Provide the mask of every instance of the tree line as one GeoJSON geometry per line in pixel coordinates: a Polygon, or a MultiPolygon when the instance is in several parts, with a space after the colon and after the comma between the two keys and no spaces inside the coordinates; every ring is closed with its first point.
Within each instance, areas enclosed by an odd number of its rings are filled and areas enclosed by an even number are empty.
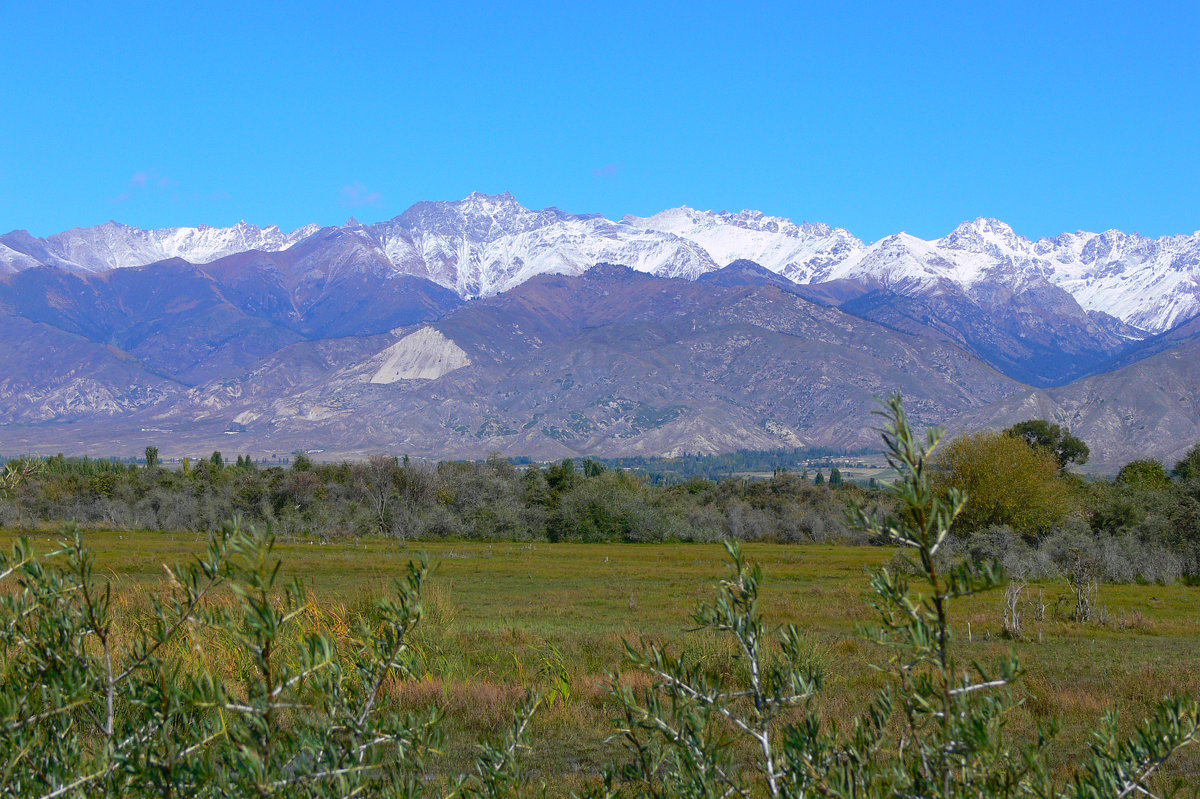
{"type": "Polygon", "coordinates": [[[0,527],[37,527],[68,521],[111,528],[211,531],[233,516],[271,528],[281,538],[376,536],[416,539],[437,538],[568,541],[716,541],[727,537],[788,542],[860,539],[846,522],[845,504],[851,495],[868,503],[880,500],[878,493],[852,486],[818,485],[803,475],[781,472],[769,480],[710,480],[695,478],[672,484],[656,484],[640,474],[590,459],[519,465],[497,456],[478,462],[447,461],[434,464],[377,454],[362,462],[317,463],[301,453],[286,467],[261,467],[247,456],[228,465],[218,452],[210,458],[168,469],[149,459],[146,466],[102,460],[56,456],[36,461],[11,461],[12,467],[31,471],[0,507],[0,527]]]}
{"type": "MultiPolygon", "coordinates": [[[[546,464],[514,462],[496,455],[481,462],[426,463],[377,454],[362,462],[318,463],[299,453],[288,466],[263,466],[244,455],[229,463],[220,453],[170,469],[161,465],[156,448],[148,448],[144,464],[61,456],[9,461],[4,472],[18,475],[0,502],[0,526],[35,528],[69,521],[106,528],[212,531],[234,516],[272,529],[279,538],[330,539],[355,536],[552,541],[713,541],[729,538],[752,541],[869,543],[846,519],[850,506],[865,506],[886,514],[893,501],[882,486],[847,484],[834,466],[826,475],[776,468],[770,478],[666,479],[591,458],[546,464]]],[[[1102,580],[1167,582],[1200,577],[1200,444],[1172,467],[1148,459],[1130,462],[1112,479],[1086,479],[1070,469],[1087,461],[1088,445],[1068,431],[1042,420],[1029,420],[1006,430],[965,434],[946,443],[930,463],[938,491],[962,490],[970,497],[955,522],[948,548],[977,559],[998,558],[1014,573],[1031,578],[1049,577],[1084,563],[1102,580]]],[[[779,464],[783,451],[754,460],[744,453],[729,455],[731,464],[779,464]]]]}

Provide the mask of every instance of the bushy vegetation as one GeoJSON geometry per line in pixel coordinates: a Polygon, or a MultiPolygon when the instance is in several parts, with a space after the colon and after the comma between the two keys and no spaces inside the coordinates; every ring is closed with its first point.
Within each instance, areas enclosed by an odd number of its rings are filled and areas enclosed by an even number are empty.
{"type": "Polygon", "coordinates": [[[0,579],[15,582],[0,601],[0,795],[19,797],[199,797],[502,796],[515,779],[514,753],[533,702],[525,709],[511,738],[497,745],[482,744],[477,772],[451,780],[438,792],[423,787],[425,758],[440,741],[438,713],[402,715],[382,700],[387,685],[411,677],[410,635],[422,616],[421,591],[429,569],[424,562],[409,563],[407,572],[352,628],[335,637],[312,624],[313,607],[301,582],[282,583],[272,539],[263,532],[234,525],[211,537],[205,555],[172,570],[145,617],[125,620],[114,606],[110,582],[97,576],[93,556],[77,531],[69,531],[49,560],[36,557],[25,540],[0,557],[0,579]],[[231,674],[217,675],[195,653],[215,645],[234,665],[231,674]]]}
{"type": "MultiPolygon", "coordinates": [[[[240,455],[230,464],[218,454],[178,469],[158,465],[157,452],[148,451],[145,464],[65,457],[9,461],[0,475],[0,527],[35,529],[74,520],[85,527],[210,532],[235,515],[256,526],[270,525],[281,540],[330,540],[346,537],[379,536],[410,540],[468,540],[626,542],[681,541],[868,542],[847,520],[848,509],[859,504],[886,513],[894,501],[882,487],[847,484],[835,466],[826,476],[778,469],[768,479],[660,479],[593,459],[548,464],[516,463],[495,456],[484,462],[445,462],[433,465],[377,454],[365,462],[317,463],[299,454],[288,467],[262,466],[240,455]]],[[[1084,566],[1100,580],[1166,582],[1200,576],[1200,446],[1170,469],[1156,460],[1137,460],[1125,466],[1114,479],[1085,479],[1066,468],[1087,459],[1087,445],[1055,425],[1033,420],[1003,431],[966,435],[945,443],[931,467],[938,491],[960,490],[968,496],[946,551],[974,558],[997,557],[1014,573],[1036,577],[1064,575],[1084,566]]],[[[763,466],[786,459],[787,453],[737,453],[729,463],[763,466]]]]}
{"type": "MultiPolygon", "coordinates": [[[[42,559],[22,540],[0,562],[0,746],[0,792],[14,796],[246,796],[525,796],[547,789],[538,776],[521,768],[538,696],[521,704],[506,734],[478,746],[475,765],[461,774],[430,771],[425,764],[441,737],[439,714],[403,714],[386,698],[415,676],[414,633],[424,614],[425,562],[413,561],[369,611],[339,622],[336,636],[313,622],[318,611],[301,582],[282,582],[270,535],[233,525],[210,537],[205,553],[189,566],[172,569],[146,611],[135,617],[115,606],[108,577],[101,577],[79,533],[69,531],[56,554],[42,559]],[[220,648],[219,670],[199,654],[203,646],[220,648]]],[[[917,440],[895,398],[885,438],[892,463],[902,475],[893,492],[892,514],[858,511],[853,525],[863,534],[912,552],[906,570],[876,570],[870,580],[879,621],[862,633],[881,647],[879,691],[855,722],[821,713],[823,670],[799,625],[769,626],[760,609],[761,572],[730,542],[731,574],[695,615],[696,624],[733,644],[720,663],[673,657],[660,645],[626,643],[630,667],[645,676],[640,682],[614,675],[611,689],[621,712],[615,732],[627,743],[627,754],[581,789],[588,796],[722,797],[727,796],[1122,797],[1163,793],[1156,777],[1172,754],[1200,739],[1200,710],[1192,700],[1169,699],[1128,735],[1109,717],[1067,779],[1053,776],[1044,756],[1054,725],[1044,725],[1033,738],[1008,735],[1020,665],[1011,655],[988,667],[964,658],[950,623],[953,605],[1002,584],[997,566],[965,561],[943,568],[941,554],[966,497],[935,487],[929,457],[938,439],[917,440]]]]}
{"type": "Polygon", "coordinates": [[[955,522],[959,531],[970,531],[994,525],[1006,525],[1034,537],[1049,532],[1061,523],[1072,510],[1071,484],[1060,478],[1059,463],[1052,451],[1031,445],[1021,438],[993,432],[980,432],[951,440],[939,453],[935,465],[943,493],[960,490],[969,498],[955,522]]]}
{"type": "Polygon", "coordinates": [[[1082,497],[1089,529],[1095,535],[1109,538],[1152,550],[1168,552],[1180,560],[1180,572],[1192,578],[1200,577],[1200,475],[1163,482],[1155,477],[1146,479],[1140,467],[1138,478],[1086,483],[1082,497]]]}
{"type": "Polygon", "coordinates": [[[1040,419],[1031,419],[1016,424],[1004,431],[1004,435],[1024,441],[1032,447],[1052,454],[1062,470],[1069,466],[1086,464],[1090,456],[1090,449],[1084,441],[1059,425],[1040,419]]]}
{"type": "MultiPolygon", "coordinates": [[[[728,480],[717,482],[696,478],[672,485],[654,485],[640,475],[589,459],[518,466],[497,456],[483,463],[443,462],[435,466],[377,454],[364,463],[321,464],[300,456],[287,468],[261,468],[245,457],[227,466],[220,455],[177,469],[57,456],[37,462],[37,467],[0,507],[0,526],[32,527],[74,520],[81,524],[112,529],[212,530],[236,515],[255,525],[270,524],[280,538],[328,539],[351,536],[385,536],[406,539],[448,538],[501,540],[594,541],[715,541],[727,537],[788,542],[862,539],[846,522],[846,502],[884,502],[857,486],[818,486],[803,476],[783,471],[770,480],[728,480]]],[[[12,469],[25,468],[24,462],[13,461],[12,469]]]]}
{"type": "MultiPolygon", "coordinates": [[[[1124,466],[1113,480],[1086,480],[1061,468],[1072,461],[1058,456],[1053,445],[1040,445],[1013,433],[984,432],[961,437],[946,444],[934,462],[935,480],[943,494],[952,489],[963,491],[969,498],[954,524],[955,535],[949,550],[975,558],[997,557],[1013,574],[1038,579],[1085,570],[1099,580],[1163,582],[1200,577],[1200,475],[1189,472],[1190,454],[1170,473],[1159,460],[1139,459],[1124,466]]],[[[1068,447],[1079,458],[1080,446],[1068,447]]]]}

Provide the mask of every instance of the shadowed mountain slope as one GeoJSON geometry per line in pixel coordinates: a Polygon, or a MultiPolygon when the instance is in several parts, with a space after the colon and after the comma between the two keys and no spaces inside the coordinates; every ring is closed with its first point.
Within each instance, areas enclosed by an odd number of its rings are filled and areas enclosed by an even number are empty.
{"type": "Polygon", "coordinates": [[[899,292],[872,280],[846,279],[826,283],[798,284],[751,261],[737,261],[718,271],[702,275],[697,281],[727,286],[742,285],[775,286],[781,290],[912,335],[957,345],[1014,379],[1037,386],[1059,385],[1106,368],[1115,359],[1139,346],[1129,338],[1135,333],[1114,319],[1085,312],[1069,294],[1043,280],[1026,280],[1015,288],[999,283],[979,282],[969,293],[950,281],[943,281],[936,289],[915,296],[899,292]]]}
{"type": "MultiPolygon", "coordinates": [[[[0,312],[46,325],[119,350],[148,372],[190,385],[244,372],[268,355],[303,339],[375,334],[415,322],[434,319],[462,303],[456,295],[428,281],[381,269],[352,237],[336,230],[330,237],[348,241],[324,243],[315,259],[305,243],[282,253],[243,252],[200,267],[175,258],[148,266],[88,274],[46,267],[25,270],[0,279],[0,312]]],[[[11,346],[25,346],[19,335],[7,341],[11,346]]]]}
{"type": "MultiPolygon", "coordinates": [[[[877,435],[869,428],[876,397],[898,389],[904,391],[915,418],[932,424],[1021,391],[1022,387],[954,346],[912,337],[809,301],[774,286],[722,286],[649,276],[627,268],[601,265],[578,277],[539,276],[506,293],[466,305],[437,321],[374,336],[299,342],[276,351],[243,375],[216,380],[129,418],[125,432],[139,442],[141,428],[171,429],[175,432],[165,446],[200,452],[222,441],[240,451],[287,452],[298,447],[352,455],[384,450],[437,457],[482,457],[493,451],[550,458],[572,455],[663,454],[811,445],[855,447],[872,445],[877,435]],[[454,354],[435,379],[377,379],[386,363],[420,363],[426,368],[448,353],[454,354]],[[430,327],[437,333],[412,334],[430,327]]],[[[91,433],[110,449],[128,440],[111,425],[91,433]]]]}
{"type": "MultiPolygon", "coordinates": [[[[100,429],[113,417],[182,397],[185,387],[164,377],[150,373],[134,358],[111,346],[95,342],[49,325],[14,316],[0,315],[0,341],[21,342],[19,346],[0,346],[0,440],[10,426],[43,422],[58,428],[77,422],[91,429],[100,429]]],[[[60,443],[67,448],[73,439],[68,438],[60,443]]]]}

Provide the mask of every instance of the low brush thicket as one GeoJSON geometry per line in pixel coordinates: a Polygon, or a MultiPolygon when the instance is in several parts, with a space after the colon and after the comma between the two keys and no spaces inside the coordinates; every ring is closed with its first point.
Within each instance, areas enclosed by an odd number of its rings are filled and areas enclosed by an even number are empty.
{"type": "Polygon", "coordinates": [[[608,468],[593,460],[521,468],[498,456],[482,463],[443,462],[435,466],[379,455],[363,463],[314,464],[302,457],[289,468],[259,468],[246,458],[228,466],[218,458],[175,469],[61,457],[9,463],[14,470],[33,470],[0,506],[0,527],[37,527],[75,520],[82,525],[123,530],[210,531],[235,516],[257,526],[269,525],[282,540],[378,536],[424,540],[439,539],[574,541],[718,541],[728,537],[782,542],[859,540],[862,536],[845,523],[847,500],[872,503],[872,496],[862,488],[818,486],[802,475],[782,473],[770,480],[692,480],[673,486],[653,485],[634,473],[608,468]]]}
{"type": "MultiPolygon", "coordinates": [[[[27,797],[186,797],[525,796],[549,789],[521,767],[539,697],[523,702],[505,735],[479,744],[473,769],[462,775],[444,774],[427,763],[440,746],[440,713],[404,714],[388,699],[414,675],[413,637],[424,612],[425,562],[414,562],[373,609],[331,633],[310,618],[317,612],[301,584],[282,582],[270,535],[233,524],[211,538],[205,553],[188,566],[170,569],[146,612],[132,619],[113,599],[78,531],[70,531],[55,554],[39,558],[21,541],[0,565],[0,795],[27,797]]],[[[1107,719],[1070,779],[1055,781],[1044,760],[1053,727],[1042,727],[1032,741],[1005,734],[1021,669],[1014,656],[989,665],[961,661],[948,618],[958,599],[1001,586],[1001,567],[942,556],[966,497],[934,485],[929,458],[938,438],[917,439],[894,397],[883,439],[900,479],[892,489],[893,514],[858,511],[852,525],[862,534],[910,552],[904,570],[880,569],[870,579],[878,623],[861,631],[888,655],[878,665],[886,682],[861,717],[838,725],[821,714],[822,670],[798,626],[770,627],[759,610],[760,572],[729,542],[730,574],[694,616],[695,625],[725,639],[737,654],[732,668],[711,670],[656,646],[627,646],[628,662],[641,679],[613,675],[612,692],[620,713],[613,735],[625,744],[626,754],[583,790],[589,797],[1073,797],[1077,799],[1162,795],[1155,777],[1171,754],[1200,740],[1200,709],[1193,700],[1169,699],[1130,736],[1118,737],[1115,717],[1107,719]]],[[[545,702],[566,696],[553,686],[545,702]]]]}
{"type": "MultiPolygon", "coordinates": [[[[846,520],[850,507],[864,506],[877,516],[895,510],[895,498],[884,489],[816,482],[805,475],[778,471],[771,479],[692,479],[673,485],[654,484],[637,473],[607,468],[595,460],[520,467],[498,456],[481,463],[443,462],[436,466],[376,455],[364,463],[316,464],[301,456],[288,468],[260,468],[247,457],[228,465],[219,456],[179,469],[118,463],[58,456],[46,459],[10,461],[0,475],[0,527],[38,529],[74,521],[87,528],[210,532],[234,516],[253,526],[269,526],[282,541],[377,536],[417,540],[597,541],[742,541],[867,543],[869,539],[846,520]]],[[[1013,573],[1032,579],[1069,575],[1083,563],[1105,581],[1169,583],[1180,578],[1200,579],[1200,465],[1200,448],[1169,473],[1161,463],[1141,460],[1129,465],[1113,480],[1087,480],[1065,471],[1053,451],[1008,434],[989,433],[955,439],[933,464],[933,479],[941,495],[956,487],[972,496],[945,546],[946,556],[1001,560],[1013,573]]]]}

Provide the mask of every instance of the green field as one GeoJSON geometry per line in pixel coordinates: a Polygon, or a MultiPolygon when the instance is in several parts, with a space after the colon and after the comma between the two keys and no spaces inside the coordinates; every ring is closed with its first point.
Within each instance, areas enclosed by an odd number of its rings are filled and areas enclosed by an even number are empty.
{"type": "MultiPolygon", "coordinates": [[[[461,766],[478,734],[499,729],[529,686],[560,690],[534,723],[533,769],[556,787],[573,785],[593,774],[617,752],[607,743],[614,707],[605,694],[609,672],[621,667],[621,639],[652,638],[718,664],[732,655],[723,642],[687,631],[689,613],[725,572],[723,548],[704,544],[587,544],[346,541],[323,544],[305,541],[278,544],[285,571],[312,588],[314,622],[336,628],[362,609],[420,551],[437,565],[427,593],[428,615],[415,642],[425,676],[420,681],[396,686],[390,700],[402,705],[440,704],[447,712],[451,733],[445,757],[449,768],[461,766]]],[[[962,601],[954,620],[960,646],[983,663],[1014,647],[1028,671],[1018,693],[1026,700],[1012,724],[1017,733],[1031,732],[1037,722],[1056,716],[1063,722],[1052,760],[1065,773],[1106,709],[1119,709],[1126,727],[1141,719],[1157,700],[1170,693],[1200,694],[1200,586],[1101,585],[1100,600],[1108,612],[1105,623],[1081,625],[1055,614],[1055,601],[1069,592],[1064,582],[1030,586],[1050,606],[1045,621],[1028,620],[1026,641],[1003,640],[1000,592],[962,601]]],[[[765,569],[765,612],[772,622],[792,622],[809,632],[814,656],[826,667],[826,686],[819,705],[829,717],[846,718],[884,678],[869,666],[884,654],[855,635],[855,625],[875,619],[868,602],[867,571],[892,559],[893,549],[843,546],[747,544],[746,555],[765,569]]],[[[182,561],[205,542],[194,534],[88,533],[101,568],[117,583],[119,601],[133,609],[162,578],[164,564],[182,561]]],[[[1168,774],[1200,785],[1200,752],[1190,751],[1170,763],[1168,774]]],[[[54,545],[44,532],[34,539],[42,552],[54,545]]]]}

